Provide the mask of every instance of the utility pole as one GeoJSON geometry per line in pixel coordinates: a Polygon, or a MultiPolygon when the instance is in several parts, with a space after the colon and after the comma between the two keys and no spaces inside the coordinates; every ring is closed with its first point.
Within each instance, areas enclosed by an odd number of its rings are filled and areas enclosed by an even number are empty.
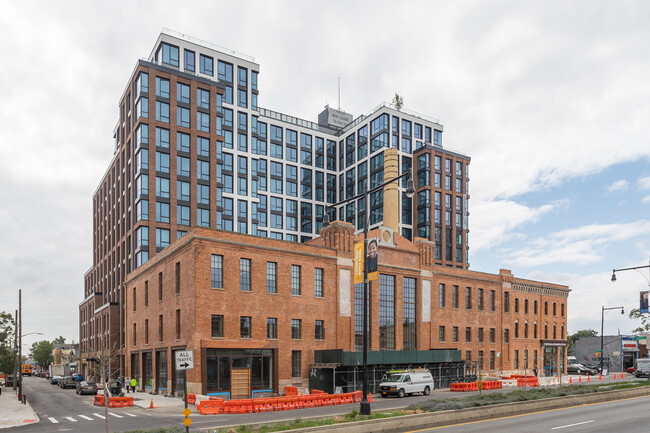
{"type": "Polygon", "coordinates": [[[13,391],[15,392],[17,388],[17,377],[16,358],[18,339],[18,310],[15,310],[14,321],[14,345],[13,356],[14,360],[13,377],[13,391]]]}
{"type": "Polygon", "coordinates": [[[21,303],[22,299],[22,291],[23,290],[19,289],[19,352],[18,365],[19,371],[18,375],[19,385],[19,390],[18,397],[21,402],[25,401],[23,398],[22,387],[22,375],[21,370],[22,372],[22,307],[21,303]]]}

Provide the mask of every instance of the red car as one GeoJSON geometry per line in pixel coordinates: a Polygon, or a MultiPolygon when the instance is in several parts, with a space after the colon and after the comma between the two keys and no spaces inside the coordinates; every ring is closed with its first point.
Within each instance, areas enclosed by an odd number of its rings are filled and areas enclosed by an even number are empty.
{"type": "Polygon", "coordinates": [[[633,367],[628,367],[626,371],[629,374],[633,374],[635,370],[635,368],[633,367]]]}

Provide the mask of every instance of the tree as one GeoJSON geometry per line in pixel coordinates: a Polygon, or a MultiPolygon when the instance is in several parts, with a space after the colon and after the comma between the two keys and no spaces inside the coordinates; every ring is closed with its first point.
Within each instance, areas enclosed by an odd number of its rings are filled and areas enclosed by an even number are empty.
{"type": "Polygon", "coordinates": [[[109,397],[109,392],[108,385],[106,378],[111,376],[111,369],[114,365],[119,363],[119,359],[122,354],[122,351],[118,343],[115,343],[111,349],[102,338],[101,345],[101,349],[95,352],[92,361],[94,361],[94,373],[96,378],[101,378],[101,382],[103,386],[104,392],[105,421],[106,433],[109,433],[108,415],[109,397]]]}
{"type": "Polygon", "coordinates": [[[581,330],[567,337],[568,343],[568,348],[567,350],[568,354],[573,355],[574,353],[574,345],[577,340],[583,337],[594,337],[598,335],[597,331],[590,329],[588,330],[581,330]]]}
{"type": "Polygon", "coordinates": [[[13,371],[14,365],[14,333],[15,327],[13,315],[12,314],[4,312],[0,312],[0,371],[7,373],[13,371]]]}
{"type": "Polygon", "coordinates": [[[55,344],[66,344],[65,342],[65,338],[61,336],[58,336],[60,337],[54,339],[52,342],[53,346],[55,344]]]}
{"type": "Polygon", "coordinates": [[[33,343],[30,350],[30,355],[42,368],[46,368],[54,360],[53,355],[53,345],[48,341],[45,340],[33,343]]]}
{"type": "Polygon", "coordinates": [[[645,313],[641,313],[639,309],[632,309],[628,316],[630,319],[637,320],[641,320],[641,326],[638,327],[632,330],[632,333],[639,333],[650,332],[650,316],[645,313]]]}
{"type": "Polygon", "coordinates": [[[396,93],[395,94],[391,103],[394,107],[396,109],[399,111],[402,108],[403,104],[403,98],[396,93]]]}

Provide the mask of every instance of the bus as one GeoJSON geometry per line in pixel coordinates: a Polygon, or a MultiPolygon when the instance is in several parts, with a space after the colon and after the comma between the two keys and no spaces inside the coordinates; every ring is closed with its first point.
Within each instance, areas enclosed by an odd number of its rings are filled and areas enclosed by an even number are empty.
{"type": "Polygon", "coordinates": [[[33,371],[33,367],[32,364],[25,364],[21,365],[21,374],[24,376],[31,376],[33,371]]]}

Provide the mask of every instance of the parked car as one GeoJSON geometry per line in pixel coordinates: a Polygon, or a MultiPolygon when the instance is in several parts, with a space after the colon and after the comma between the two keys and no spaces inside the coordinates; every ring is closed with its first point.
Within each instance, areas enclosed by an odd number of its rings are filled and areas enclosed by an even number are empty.
{"type": "Polygon", "coordinates": [[[82,374],[80,373],[76,373],[72,374],[72,376],[76,381],[83,381],[84,379],[82,374]]]}
{"type": "Polygon", "coordinates": [[[591,368],[585,366],[581,364],[568,364],[567,368],[567,372],[568,374],[593,375],[597,374],[599,372],[595,369],[591,368]]]}
{"type": "Polygon", "coordinates": [[[62,380],[62,376],[61,376],[56,375],[52,377],[50,383],[53,384],[58,384],[58,382],[61,378],[62,380]]]}
{"type": "Polygon", "coordinates": [[[585,367],[593,369],[597,371],[597,372],[601,372],[600,364],[598,363],[587,363],[583,365],[585,366],[585,367]]]}
{"type": "Polygon", "coordinates": [[[635,369],[634,374],[636,378],[642,377],[646,377],[650,378],[650,359],[646,358],[639,358],[635,360],[635,369]]]}
{"type": "Polygon", "coordinates": [[[64,389],[69,387],[74,388],[76,387],[76,381],[74,377],[70,376],[66,376],[64,377],[58,381],[59,386],[64,389]]]}
{"type": "Polygon", "coordinates": [[[76,381],[76,393],[79,395],[89,394],[96,395],[98,390],[96,384],[93,382],[82,381],[78,381],[77,383],[76,381]]]}
{"type": "Polygon", "coordinates": [[[628,367],[626,371],[629,374],[633,374],[635,371],[635,367],[631,366],[633,367],[628,367]]]}

